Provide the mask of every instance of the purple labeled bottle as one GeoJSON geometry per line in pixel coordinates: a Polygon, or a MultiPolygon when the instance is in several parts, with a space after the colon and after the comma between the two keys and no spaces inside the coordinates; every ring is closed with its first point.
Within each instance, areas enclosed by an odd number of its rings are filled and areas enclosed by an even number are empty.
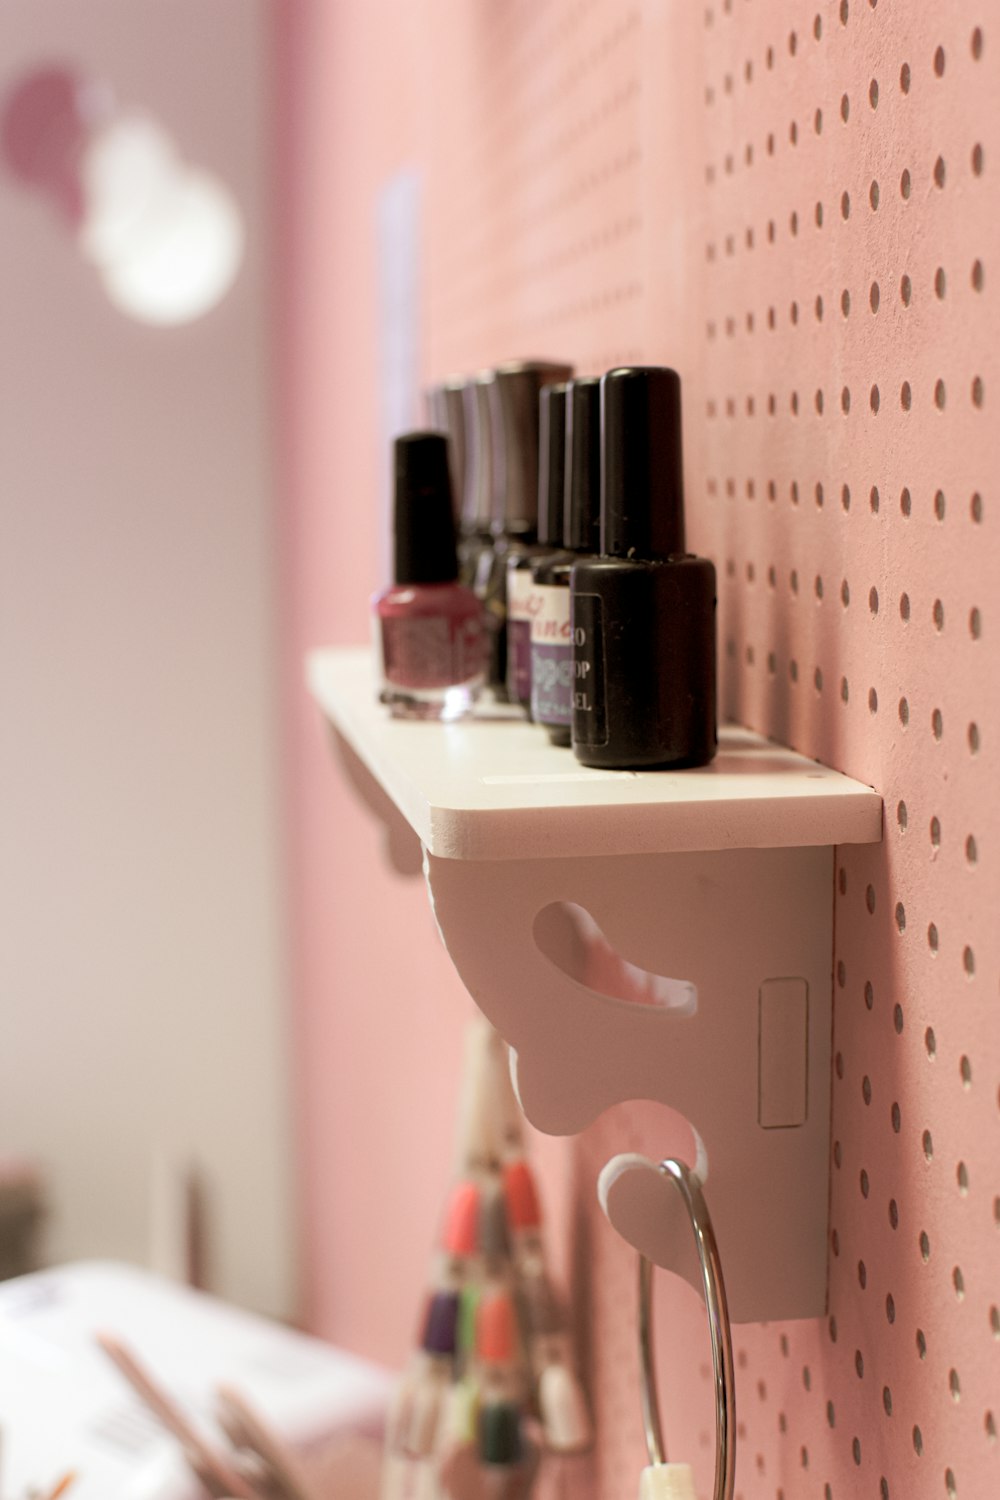
{"type": "Polygon", "coordinates": [[[563,461],[562,487],[563,497],[562,550],[538,560],[533,567],[533,588],[530,602],[531,626],[532,718],[543,725],[554,745],[570,746],[571,739],[573,671],[573,654],[570,609],[570,584],[573,565],[578,557],[597,554],[599,547],[600,492],[600,460],[599,379],[584,378],[572,381],[566,389],[564,438],[558,448],[563,461]]]}
{"type": "Polygon", "coordinates": [[[540,550],[537,541],[537,516],[539,477],[539,392],[544,385],[565,381],[573,374],[569,365],[540,361],[521,361],[498,366],[489,389],[492,400],[496,512],[493,523],[493,562],[488,578],[477,577],[477,591],[483,601],[492,642],[488,680],[497,697],[518,703],[527,709],[530,701],[530,621],[524,612],[522,593],[515,585],[514,613],[508,610],[508,580],[519,572],[527,571],[540,550]]]}

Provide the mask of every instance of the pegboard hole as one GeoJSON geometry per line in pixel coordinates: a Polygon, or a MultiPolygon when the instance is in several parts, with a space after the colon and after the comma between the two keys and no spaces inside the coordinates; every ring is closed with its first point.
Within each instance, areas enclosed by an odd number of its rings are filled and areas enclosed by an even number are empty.
{"type": "Polygon", "coordinates": [[[814,306],[814,312],[817,321],[822,321],[824,314],[824,305],[822,295],[817,295],[814,306]]]}
{"type": "MultiPolygon", "coordinates": [[[[869,497],[870,503],[870,508],[873,514],[878,514],[880,503],[880,494],[877,486],[872,486],[869,497]]],[[[878,407],[878,388],[873,386],[873,409],[877,411],[878,407]]]]}
{"type": "Polygon", "coordinates": [[[877,714],[878,708],[878,697],[875,687],[869,688],[868,702],[869,710],[873,715],[877,714]]]}
{"type": "Polygon", "coordinates": [[[850,592],[849,585],[846,579],[842,581],[841,590],[841,601],[844,608],[849,607],[850,599],[850,592]]]}
{"type": "Polygon", "coordinates": [[[970,834],[966,839],[965,848],[965,853],[966,859],[969,864],[973,864],[977,863],[978,857],[978,850],[976,840],[974,836],[970,834]]]}
{"type": "Polygon", "coordinates": [[[880,301],[880,289],[877,281],[873,281],[870,290],[870,306],[873,314],[878,312],[880,301]]]}
{"type": "Polygon", "coordinates": [[[952,1283],[956,1298],[960,1301],[964,1299],[965,1293],[965,1285],[963,1272],[959,1266],[954,1266],[952,1274],[952,1283]]]}
{"type": "Polygon", "coordinates": [[[866,907],[870,915],[875,913],[876,906],[876,894],[874,886],[869,883],[866,889],[866,907]]]}
{"type": "Polygon", "coordinates": [[[823,119],[822,110],[817,108],[814,115],[814,131],[816,135],[820,135],[822,133],[823,125],[823,119]]]}
{"type": "Polygon", "coordinates": [[[984,511],[982,497],[979,492],[974,492],[970,499],[970,515],[973,523],[978,525],[982,523],[984,511]]]}
{"type": "Polygon", "coordinates": [[[872,983],[869,979],[865,984],[864,989],[864,996],[866,1007],[870,1012],[873,1009],[874,1001],[874,992],[872,983]]]}
{"type": "Polygon", "coordinates": [[[859,1348],[855,1350],[855,1367],[857,1378],[862,1379],[864,1375],[864,1363],[863,1356],[859,1348]]]}
{"type": "Polygon", "coordinates": [[[972,1068],[970,1060],[967,1055],[963,1054],[960,1060],[960,1066],[959,1068],[962,1085],[965,1090],[970,1090],[972,1085],[972,1068]]]}
{"type": "Polygon", "coordinates": [[[990,1307],[990,1322],[991,1328],[994,1338],[1000,1340],[1000,1310],[996,1305],[990,1307]]]}
{"type": "Polygon", "coordinates": [[[933,506],[936,520],[940,522],[944,521],[946,513],[946,498],[943,490],[938,489],[934,495],[933,506]]]}
{"type": "Polygon", "coordinates": [[[940,378],[935,382],[934,391],[934,404],[939,411],[944,411],[946,404],[946,388],[944,380],[940,378]]]}
{"type": "Polygon", "coordinates": [[[850,315],[851,301],[849,290],[845,288],[842,292],[841,297],[841,308],[843,317],[846,318],[850,315]]]}
{"type": "Polygon", "coordinates": [[[900,403],[903,410],[908,412],[911,408],[912,402],[912,393],[909,381],[904,381],[901,387],[900,394],[900,403]]]}
{"type": "Polygon", "coordinates": [[[870,83],[868,95],[870,106],[873,110],[877,110],[879,99],[879,87],[877,79],[873,78],[870,83]]]}
{"type": "Polygon", "coordinates": [[[900,722],[903,727],[907,726],[909,722],[909,708],[908,701],[904,696],[899,700],[898,709],[898,714],[900,722]]]}
{"type": "Polygon", "coordinates": [[[905,95],[909,93],[911,82],[911,69],[909,64],[905,62],[901,66],[899,83],[901,92],[905,95]]]}
{"type": "Polygon", "coordinates": [[[910,600],[908,594],[904,592],[900,597],[899,610],[901,618],[904,622],[908,622],[910,618],[911,610],[910,600]]]}
{"type": "Polygon", "coordinates": [[[850,113],[850,102],[848,94],[845,92],[842,96],[840,107],[840,112],[842,120],[845,124],[848,122],[850,113]]]}
{"type": "Polygon", "coordinates": [[[943,189],[946,179],[946,165],[943,157],[939,155],[935,162],[933,170],[933,178],[936,188],[943,189]]]}
{"type": "Polygon", "coordinates": [[[898,826],[902,831],[906,830],[908,823],[908,810],[905,801],[900,800],[897,805],[896,813],[898,826]]]}
{"type": "Polygon", "coordinates": [[[984,1427],[987,1438],[990,1443],[996,1443],[997,1439],[997,1427],[996,1420],[992,1411],[988,1410],[985,1414],[984,1421],[984,1427]]]}
{"type": "Polygon", "coordinates": [[[887,1320],[890,1325],[894,1324],[896,1315],[894,1298],[890,1292],[886,1297],[885,1302],[885,1308],[887,1320]]]}
{"type": "Polygon", "coordinates": [[[900,182],[900,190],[901,196],[904,200],[908,200],[911,196],[912,186],[911,175],[909,169],[904,169],[901,175],[900,182]]]}
{"type": "Polygon", "coordinates": [[[958,1493],[957,1489],[957,1485],[953,1471],[948,1467],[945,1472],[945,1486],[948,1500],[957,1500],[958,1493]]]}
{"type": "Polygon", "coordinates": [[[919,1358],[922,1360],[926,1359],[927,1351],[927,1346],[926,1337],[923,1331],[918,1328],[916,1334],[916,1345],[919,1358]]]}
{"type": "Polygon", "coordinates": [[[944,608],[943,603],[940,599],[936,599],[932,607],[932,617],[935,628],[939,633],[943,631],[944,627],[944,608]]]}
{"type": "Polygon", "coordinates": [[[901,933],[905,930],[906,924],[906,915],[905,908],[902,902],[897,902],[894,915],[898,931],[901,933]]]}
{"type": "Polygon", "coordinates": [[[898,1230],[899,1220],[899,1213],[897,1201],[893,1198],[889,1200],[888,1210],[888,1214],[890,1225],[893,1230],[898,1230]]]}
{"type": "Polygon", "coordinates": [[[931,1253],[929,1237],[926,1231],[921,1231],[919,1238],[919,1243],[921,1258],[925,1264],[929,1262],[931,1253]]]}
{"type": "Polygon", "coordinates": [[[911,515],[912,502],[911,493],[908,487],[904,487],[901,491],[900,496],[900,506],[901,514],[907,518],[911,515]]]}
{"type": "Polygon", "coordinates": [[[967,1196],[969,1191],[969,1176],[968,1169],[965,1163],[960,1161],[957,1166],[956,1171],[956,1180],[959,1192],[963,1196],[967,1196]]]}
{"type": "MultiPolygon", "coordinates": [[[[842,487],[841,494],[841,499],[842,507],[845,511],[849,511],[851,500],[851,494],[849,486],[845,483],[842,487]]],[[[848,406],[849,404],[849,392],[848,394],[848,406]]]]}
{"type": "MultiPolygon", "coordinates": [[[[842,410],[845,415],[849,414],[851,405],[851,393],[849,387],[843,386],[841,394],[841,404],[842,410]]],[[[844,508],[849,510],[849,490],[845,487],[846,492],[848,496],[848,501],[844,508]]]]}
{"type": "Polygon", "coordinates": [[[925,1158],[929,1163],[933,1158],[934,1153],[933,1140],[930,1130],[925,1129],[922,1136],[922,1148],[925,1158]]]}
{"type": "Polygon", "coordinates": [[[910,306],[912,298],[912,285],[911,280],[908,274],[904,274],[901,278],[900,287],[900,294],[902,303],[906,307],[910,306]]]}
{"type": "Polygon", "coordinates": [[[943,716],[940,708],[935,708],[932,712],[931,721],[932,733],[935,740],[940,742],[943,736],[943,716]]]}
{"type": "Polygon", "coordinates": [[[872,211],[877,211],[879,206],[880,198],[880,190],[878,180],[873,180],[870,185],[869,194],[869,200],[872,211]]]}
{"type": "MultiPolygon", "coordinates": [[[[904,1017],[901,1004],[898,1001],[894,1006],[893,1016],[894,1028],[897,1034],[902,1034],[904,1027],[904,1017]]],[[[899,1113],[899,1109],[898,1105],[894,1105],[893,1110],[893,1125],[898,1134],[899,1127],[898,1123],[899,1113]]]]}
{"type": "Polygon", "coordinates": [[[914,1449],[918,1456],[921,1456],[923,1452],[923,1439],[921,1430],[918,1425],[914,1425],[912,1432],[912,1440],[914,1449]]]}
{"type": "Polygon", "coordinates": [[[973,404],[977,409],[982,407],[984,403],[984,383],[981,377],[977,375],[973,378],[971,389],[971,393],[973,404]]]}
{"type": "Polygon", "coordinates": [[[941,822],[935,814],[930,820],[929,829],[929,834],[931,843],[934,848],[938,848],[941,843],[941,822]]]}
{"type": "Polygon", "coordinates": [[[974,754],[978,754],[980,747],[980,734],[978,726],[975,722],[971,722],[968,727],[967,733],[967,737],[970,753],[974,754]]]}
{"type": "Polygon", "coordinates": [[[861,1444],[859,1439],[856,1435],[852,1441],[852,1453],[854,1461],[857,1466],[861,1466],[862,1456],[861,1444]]]}
{"type": "Polygon", "coordinates": [[[970,42],[970,48],[973,59],[977,61],[981,58],[983,49],[983,33],[981,27],[976,27],[972,34],[970,42]]]}
{"type": "Polygon", "coordinates": [[[934,280],[934,288],[935,294],[939,300],[944,300],[947,288],[946,274],[943,267],[939,266],[936,270],[934,280]]]}
{"type": "Polygon", "coordinates": [[[963,950],[963,968],[968,978],[974,977],[976,967],[974,950],[968,944],[963,950]]]}
{"type": "Polygon", "coordinates": [[[935,52],[934,59],[934,72],[938,78],[943,77],[945,70],[945,53],[942,46],[938,46],[935,52]]]}
{"type": "Polygon", "coordinates": [[[863,1100],[866,1106],[870,1106],[872,1098],[872,1087],[869,1075],[864,1075],[862,1082],[862,1092],[863,1100]]]}
{"type": "MultiPolygon", "coordinates": [[[[879,611],[879,595],[876,587],[872,586],[869,592],[869,608],[872,615],[877,615],[879,611]]],[[[877,512],[878,506],[877,501],[872,504],[872,509],[877,512]]]]}
{"type": "Polygon", "coordinates": [[[983,289],[984,283],[984,270],[982,262],[977,259],[973,264],[970,275],[971,283],[974,290],[980,293],[983,289]]]}
{"type": "Polygon", "coordinates": [[[936,1035],[932,1027],[927,1027],[925,1031],[925,1049],[929,1058],[933,1060],[936,1056],[937,1045],[936,1042],[936,1035]]]}

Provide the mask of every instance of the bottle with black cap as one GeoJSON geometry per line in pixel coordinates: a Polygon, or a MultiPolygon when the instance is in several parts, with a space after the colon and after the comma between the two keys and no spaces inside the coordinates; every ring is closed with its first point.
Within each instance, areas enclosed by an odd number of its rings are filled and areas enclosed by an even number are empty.
{"type": "Polygon", "coordinates": [[[492,371],[482,371],[465,381],[463,392],[466,471],[462,514],[458,541],[459,577],[463,583],[474,586],[480,571],[483,554],[487,554],[483,575],[488,576],[493,548],[494,482],[492,416],[489,389],[494,377],[492,371]]]}
{"type": "MultiPolygon", "coordinates": [[[[599,553],[600,477],[599,379],[579,378],[562,387],[551,387],[542,392],[543,410],[542,429],[545,433],[545,399],[549,392],[562,391],[565,412],[561,435],[550,444],[549,486],[560,499],[562,549],[536,561],[533,567],[533,587],[529,605],[531,616],[531,717],[545,727],[552,743],[569,747],[571,740],[573,673],[573,653],[570,613],[570,585],[572,569],[576,558],[599,553]]],[[[557,418],[553,402],[552,427],[554,436],[557,418]]],[[[539,533],[541,540],[542,514],[540,492],[539,533]]]]}
{"type": "Polygon", "coordinates": [[[518,629],[515,613],[514,648],[508,673],[508,564],[516,570],[537,554],[537,514],[539,459],[539,393],[543,385],[564,381],[573,373],[568,365],[544,361],[515,361],[498,366],[488,387],[491,404],[494,476],[493,550],[481,553],[475,588],[484,605],[488,640],[488,681],[497,698],[527,705],[530,698],[530,634],[518,629]]]}
{"type": "Polygon", "coordinates": [[[563,529],[567,382],[544,385],[539,392],[539,431],[537,525],[535,544],[509,551],[507,562],[507,611],[508,617],[507,684],[510,701],[519,703],[531,717],[533,612],[536,606],[534,572],[538,563],[563,551],[563,529]]]}
{"type": "Polygon", "coordinates": [[[394,444],[394,584],[373,598],[373,610],[378,619],[383,682],[380,696],[395,717],[453,719],[468,712],[484,680],[484,647],[481,605],[472,590],[457,582],[458,567],[446,438],[440,433],[416,432],[399,437],[394,444]]]}
{"type": "Polygon", "coordinates": [[[716,577],[712,563],[685,553],[680,380],[675,371],[660,367],[626,367],[607,371],[601,382],[602,471],[601,557],[575,563],[571,582],[574,678],[572,740],[575,755],[585,765],[610,768],[682,767],[708,763],[716,751],[716,577]]]}

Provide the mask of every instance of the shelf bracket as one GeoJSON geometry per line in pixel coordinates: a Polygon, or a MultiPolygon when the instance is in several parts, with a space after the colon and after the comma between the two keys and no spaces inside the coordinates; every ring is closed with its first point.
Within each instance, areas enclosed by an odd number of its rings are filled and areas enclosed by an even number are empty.
{"type": "MultiPolygon", "coordinates": [[[[582,1130],[613,1104],[638,1099],[658,1100],[681,1114],[692,1127],[696,1158],[688,1164],[702,1172],[726,1271],[732,1317],[741,1322],[819,1316],[825,1309],[827,1275],[832,987],[833,851],[829,846],[492,861],[458,860],[425,855],[425,871],[441,936],[469,993],[514,1051],[517,1089],[528,1120],[544,1132],[562,1135],[582,1130]],[[581,952],[596,929],[627,971],[681,978],[689,1004],[671,1003],[678,984],[651,985],[631,999],[609,991],[581,952]],[[573,930],[568,914],[583,909],[590,925],[573,930]],[[566,916],[560,953],[559,914],[566,916]]],[[[615,1229],[651,1260],[699,1285],[688,1225],[673,1215],[674,1201],[643,1157],[615,1157],[602,1173],[601,1200],[615,1229]]]]}

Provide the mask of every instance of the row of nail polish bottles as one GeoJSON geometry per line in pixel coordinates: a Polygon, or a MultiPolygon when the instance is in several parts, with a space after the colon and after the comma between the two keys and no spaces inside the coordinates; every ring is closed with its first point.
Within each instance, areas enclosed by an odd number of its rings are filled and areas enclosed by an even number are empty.
{"type": "Polygon", "coordinates": [[[569,367],[523,361],[444,388],[443,418],[463,421],[462,438],[413,433],[396,442],[395,585],[375,600],[382,636],[384,699],[398,715],[450,718],[467,712],[483,682],[520,705],[585,764],[616,769],[705,764],[716,746],[715,575],[712,563],[685,552],[680,382],[674,370],[625,366],[595,379],[562,380],[569,367]],[[461,505],[453,505],[448,457],[465,476],[461,505]]]}

